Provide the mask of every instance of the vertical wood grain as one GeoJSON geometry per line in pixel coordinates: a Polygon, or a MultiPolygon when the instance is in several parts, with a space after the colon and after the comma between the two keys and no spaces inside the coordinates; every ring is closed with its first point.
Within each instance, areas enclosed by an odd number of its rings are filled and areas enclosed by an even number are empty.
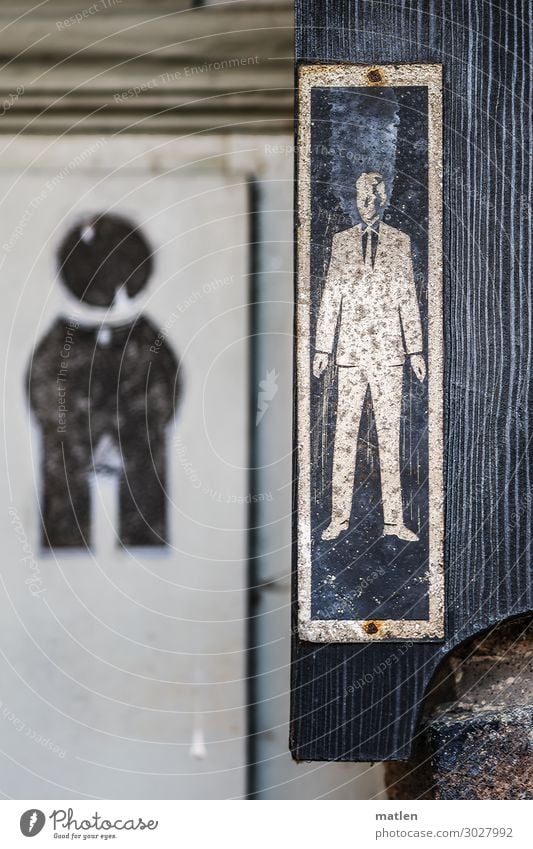
{"type": "Polygon", "coordinates": [[[298,641],[293,621],[291,749],[297,759],[373,760],[408,758],[423,695],[439,662],[455,645],[496,622],[532,609],[531,558],[532,467],[531,392],[532,315],[531,310],[531,38],[528,2],[520,0],[498,5],[483,0],[430,2],[366,2],[362,0],[296,0],[296,59],[307,62],[341,61],[358,63],[437,62],[444,67],[444,183],[445,505],[446,640],[443,644],[315,645],[298,641]]]}

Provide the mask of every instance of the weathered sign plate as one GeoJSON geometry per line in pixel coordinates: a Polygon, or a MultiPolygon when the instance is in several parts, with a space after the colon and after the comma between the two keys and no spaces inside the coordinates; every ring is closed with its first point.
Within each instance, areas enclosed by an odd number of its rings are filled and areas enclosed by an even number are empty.
{"type": "Polygon", "coordinates": [[[320,643],[392,640],[436,640],[444,638],[443,488],[442,273],[442,147],[441,66],[412,64],[398,66],[304,65],[299,68],[297,354],[298,452],[297,506],[298,626],[300,639],[320,643]]]}

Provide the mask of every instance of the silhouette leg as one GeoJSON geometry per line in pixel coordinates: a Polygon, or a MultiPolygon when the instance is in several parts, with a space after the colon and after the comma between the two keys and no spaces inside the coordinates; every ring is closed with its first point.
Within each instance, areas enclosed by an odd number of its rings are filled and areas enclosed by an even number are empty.
{"type": "Polygon", "coordinates": [[[378,440],[383,512],[384,516],[385,534],[393,534],[409,541],[417,541],[416,535],[404,526],[400,465],[400,429],[403,381],[403,367],[393,366],[383,369],[372,378],[371,384],[372,400],[378,440]]]}
{"type": "Polygon", "coordinates": [[[332,508],[331,523],[322,535],[323,539],[332,539],[348,528],[352,505],[358,433],[362,409],[367,387],[367,379],[360,369],[351,367],[338,367],[338,389],[332,477],[332,508]]]}
{"type": "Polygon", "coordinates": [[[123,466],[123,473],[120,483],[119,506],[119,535],[121,543],[125,546],[160,546],[168,543],[166,513],[166,478],[165,429],[161,427],[147,432],[145,420],[138,422],[136,427],[128,428],[128,434],[123,436],[121,432],[120,448],[123,466]]]}
{"type": "Polygon", "coordinates": [[[42,545],[49,548],[70,547],[84,548],[90,545],[90,493],[88,479],[88,474],[90,459],[90,445],[85,445],[81,439],[66,438],[55,432],[43,436],[42,487],[41,513],[42,517],[42,545]]]}

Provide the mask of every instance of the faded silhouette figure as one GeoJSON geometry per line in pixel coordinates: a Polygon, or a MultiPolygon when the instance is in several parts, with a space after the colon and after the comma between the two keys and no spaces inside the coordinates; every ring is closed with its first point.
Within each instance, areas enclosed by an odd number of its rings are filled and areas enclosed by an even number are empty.
{"type": "Polygon", "coordinates": [[[410,542],[418,542],[418,536],[404,525],[400,471],[400,428],[404,364],[407,356],[418,380],[423,381],[426,375],[420,314],[414,281],[409,236],[381,221],[388,199],[383,176],[376,172],[365,172],[356,180],[356,203],[362,223],[336,234],[333,239],[330,262],[319,311],[316,333],[313,373],[318,379],[329,365],[336,343],[335,364],[338,370],[338,389],[332,477],[332,507],[330,523],[321,535],[324,540],[333,540],[349,528],[353,496],[358,433],[365,396],[369,385],[378,440],[384,525],[383,535],[393,535],[410,542]]]}
{"type": "Polygon", "coordinates": [[[119,215],[103,214],[87,217],[69,231],[59,249],[59,273],[73,314],[59,316],[33,351],[27,377],[30,404],[41,431],[42,454],[41,489],[42,546],[49,548],[88,548],[92,541],[90,476],[95,473],[111,474],[119,479],[117,542],[123,546],[163,546],[168,540],[166,476],[167,431],[180,391],[178,360],[163,334],[142,312],[144,294],[153,266],[153,251],[139,228],[119,215]]]}

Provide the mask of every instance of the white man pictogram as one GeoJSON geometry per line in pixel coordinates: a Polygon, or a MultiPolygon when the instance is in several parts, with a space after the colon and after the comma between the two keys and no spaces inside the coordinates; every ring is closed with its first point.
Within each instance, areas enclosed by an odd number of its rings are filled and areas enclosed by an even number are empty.
{"type": "Polygon", "coordinates": [[[404,364],[407,356],[418,380],[423,381],[426,375],[420,314],[413,274],[410,239],[406,234],[380,220],[388,201],[385,183],[380,173],[370,171],[362,174],[356,181],[356,203],[362,223],[336,234],[333,238],[331,256],[317,322],[313,375],[319,379],[330,362],[336,343],[335,362],[338,372],[338,386],[332,479],[332,507],[330,524],[322,533],[322,539],[333,540],[349,528],[354,486],[358,432],[366,391],[370,387],[378,441],[384,526],[383,534],[414,542],[418,540],[417,535],[404,525],[400,471],[400,426],[404,364]]]}

